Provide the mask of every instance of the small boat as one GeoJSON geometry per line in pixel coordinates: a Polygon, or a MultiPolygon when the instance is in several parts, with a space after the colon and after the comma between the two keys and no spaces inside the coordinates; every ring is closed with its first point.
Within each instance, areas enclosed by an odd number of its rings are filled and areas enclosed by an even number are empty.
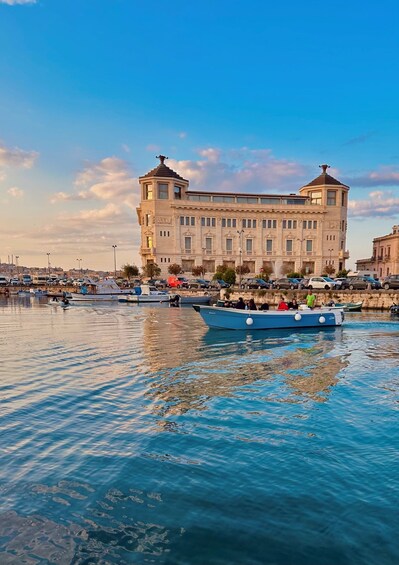
{"type": "Polygon", "coordinates": [[[31,288],[30,291],[29,290],[31,296],[39,297],[46,296],[47,296],[47,290],[39,289],[35,289],[31,288]]]}
{"type": "Polygon", "coordinates": [[[118,300],[121,296],[133,294],[133,289],[121,289],[117,284],[114,279],[110,278],[97,282],[87,279],[82,284],[79,292],[72,292],[69,297],[74,301],[107,301],[118,300]]]}
{"type": "Polygon", "coordinates": [[[63,309],[70,307],[70,305],[69,301],[64,302],[63,300],[51,300],[46,304],[49,306],[55,307],[59,307],[63,309]]]}
{"type": "Polygon", "coordinates": [[[166,303],[170,301],[170,295],[165,291],[158,290],[155,286],[144,284],[139,287],[134,287],[134,294],[118,298],[119,302],[123,302],[139,304],[152,303],[166,303]]]}
{"type": "Polygon", "coordinates": [[[20,290],[17,292],[17,296],[20,297],[30,297],[31,295],[30,291],[28,290],[20,290]]]}
{"type": "Polygon", "coordinates": [[[204,294],[192,294],[190,295],[170,294],[170,302],[177,306],[182,305],[188,305],[201,304],[205,305],[210,304],[212,296],[204,292],[204,294]]]}
{"type": "Polygon", "coordinates": [[[341,326],[344,320],[344,314],[343,309],[332,307],[323,307],[319,309],[304,308],[300,310],[274,311],[270,310],[266,311],[239,310],[234,308],[220,308],[212,306],[193,305],[193,308],[198,312],[209,327],[214,328],[241,330],[249,329],[253,330],[282,329],[288,328],[293,329],[300,329],[312,327],[324,328],[329,327],[341,326]]]}
{"type": "Polygon", "coordinates": [[[335,307],[341,308],[346,312],[359,312],[362,310],[362,306],[363,302],[361,300],[360,302],[350,303],[335,303],[335,307]]]}

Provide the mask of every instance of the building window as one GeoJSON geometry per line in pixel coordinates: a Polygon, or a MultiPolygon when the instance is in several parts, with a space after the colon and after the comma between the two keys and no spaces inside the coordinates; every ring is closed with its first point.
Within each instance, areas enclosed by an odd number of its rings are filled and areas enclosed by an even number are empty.
{"type": "Polygon", "coordinates": [[[247,226],[247,221],[248,220],[244,219],[242,221],[242,228],[246,228],[247,226]]]}
{"type": "Polygon", "coordinates": [[[251,239],[246,239],[246,253],[248,254],[252,254],[253,246],[253,240],[251,239]]]}
{"type": "Polygon", "coordinates": [[[146,246],[148,249],[152,249],[153,245],[153,241],[152,236],[146,236],[146,246]]]}
{"type": "Polygon", "coordinates": [[[266,253],[268,254],[272,254],[273,248],[273,240],[271,239],[267,239],[266,242],[266,253]]]}
{"type": "Polygon", "coordinates": [[[293,240],[286,240],[286,252],[288,253],[292,253],[293,247],[293,240]]]}
{"type": "Polygon", "coordinates": [[[336,191],[334,190],[328,190],[327,193],[327,205],[330,206],[335,206],[336,204],[336,191]]]}
{"type": "Polygon", "coordinates": [[[317,229],[317,221],[313,221],[313,229],[317,229]]]}
{"type": "Polygon", "coordinates": [[[212,252],[212,238],[205,238],[205,250],[207,254],[211,254],[212,252]]]}
{"type": "Polygon", "coordinates": [[[283,229],[297,229],[297,220],[283,220],[282,225],[283,229]]]}
{"type": "Polygon", "coordinates": [[[144,199],[147,200],[153,200],[153,189],[152,184],[145,184],[144,187],[144,199]]]}
{"type": "Polygon", "coordinates": [[[341,205],[344,207],[346,204],[346,196],[344,191],[342,191],[341,196],[341,205]]]}
{"type": "Polygon", "coordinates": [[[151,215],[149,214],[145,214],[145,226],[149,226],[150,225],[151,215]]]}
{"type": "Polygon", "coordinates": [[[311,240],[306,240],[306,251],[307,253],[311,253],[313,250],[313,241],[311,240]]]}
{"type": "Polygon", "coordinates": [[[159,183],[158,186],[158,199],[168,199],[168,184],[164,183],[159,183]]]}
{"type": "Polygon", "coordinates": [[[226,228],[236,227],[236,219],[226,218],[228,219],[224,218],[222,220],[222,227],[228,227],[226,228]]]}
{"type": "Polygon", "coordinates": [[[226,252],[228,253],[232,253],[233,245],[233,240],[230,238],[226,238],[226,252]]]}
{"type": "Polygon", "coordinates": [[[182,187],[175,185],[174,188],[174,198],[177,199],[181,199],[182,197],[182,187]]]}
{"type": "Polygon", "coordinates": [[[311,192],[310,194],[311,204],[321,205],[322,203],[322,195],[321,191],[316,191],[318,192],[311,192]]]}
{"type": "Polygon", "coordinates": [[[215,227],[216,225],[216,218],[209,218],[201,217],[201,226],[205,227],[215,227]]]}
{"type": "Polygon", "coordinates": [[[191,253],[191,248],[192,238],[188,236],[186,237],[185,238],[185,253],[191,253]]]}

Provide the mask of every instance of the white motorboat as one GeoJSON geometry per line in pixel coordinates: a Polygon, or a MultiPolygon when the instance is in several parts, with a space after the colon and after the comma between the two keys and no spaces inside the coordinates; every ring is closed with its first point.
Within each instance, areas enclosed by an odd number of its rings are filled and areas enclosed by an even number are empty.
{"type": "Polygon", "coordinates": [[[47,296],[47,290],[40,289],[36,289],[32,288],[29,290],[31,297],[32,295],[36,297],[47,296]]]}
{"type": "Polygon", "coordinates": [[[122,296],[131,295],[134,289],[121,289],[117,284],[114,279],[110,278],[96,282],[90,279],[86,279],[81,286],[79,292],[72,292],[68,297],[75,302],[80,301],[110,301],[117,300],[122,296]]]}
{"type": "Polygon", "coordinates": [[[119,297],[119,302],[124,302],[140,304],[149,303],[168,303],[170,300],[170,295],[166,291],[162,291],[151,285],[144,284],[139,287],[134,288],[136,294],[131,294],[127,296],[123,297],[119,297]]]}

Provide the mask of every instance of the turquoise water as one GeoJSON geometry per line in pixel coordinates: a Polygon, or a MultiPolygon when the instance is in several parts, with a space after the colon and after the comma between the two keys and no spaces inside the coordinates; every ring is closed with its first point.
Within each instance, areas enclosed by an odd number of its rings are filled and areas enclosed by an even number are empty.
{"type": "Polygon", "coordinates": [[[55,564],[147,564],[388,565],[399,563],[398,521],[398,461],[399,321],[391,321],[388,314],[351,314],[342,328],[298,334],[288,331],[247,333],[208,331],[194,309],[124,305],[74,306],[64,311],[33,298],[0,301],[0,563],[55,564]]]}

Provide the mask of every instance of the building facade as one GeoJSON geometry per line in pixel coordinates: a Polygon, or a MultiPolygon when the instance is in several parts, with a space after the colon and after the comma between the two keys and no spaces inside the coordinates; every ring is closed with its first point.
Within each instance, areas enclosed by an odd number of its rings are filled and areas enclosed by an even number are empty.
{"type": "Polygon", "coordinates": [[[378,277],[384,277],[393,274],[399,274],[399,225],[394,225],[392,229],[392,233],[384,236],[378,237],[373,239],[373,253],[371,258],[358,260],[356,266],[358,271],[370,271],[377,274],[378,277]]]}
{"type": "Polygon", "coordinates": [[[179,264],[184,272],[190,273],[194,266],[203,266],[208,274],[214,273],[218,264],[230,267],[247,266],[251,275],[259,274],[266,268],[277,277],[292,271],[321,274],[329,264],[337,271],[345,269],[345,260],[350,257],[346,247],[348,197],[349,187],[327,174],[327,165],[321,165],[322,172],[318,177],[299,189],[299,194],[252,194],[198,191],[189,189],[189,182],[165,164],[166,157],[161,155],[159,165],[148,173],[140,178],[141,202],[137,210],[138,218],[141,228],[141,244],[140,251],[143,267],[150,262],[155,263],[161,268],[163,277],[167,275],[169,266],[174,263],[179,264]]]}

